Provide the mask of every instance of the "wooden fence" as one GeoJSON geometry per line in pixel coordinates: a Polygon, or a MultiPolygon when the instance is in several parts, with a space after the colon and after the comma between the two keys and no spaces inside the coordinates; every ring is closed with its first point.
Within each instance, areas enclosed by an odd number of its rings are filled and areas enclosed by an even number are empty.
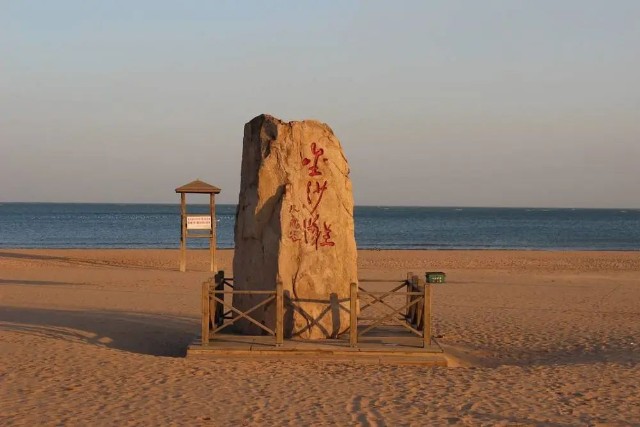
{"type": "MultiPolygon", "coordinates": [[[[422,338],[423,347],[431,346],[432,325],[431,316],[431,285],[410,272],[405,280],[397,282],[375,279],[361,279],[359,283],[394,283],[394,287],[387,291],[369,291],[354,283],[350,284],[349,306],[350,324],[348,330],[350,347],[358,347],[359,338],[375,328],[388,323],[400,325],[412,333],[422,338]],[[366,317],[362,315],[363,311],[372,307],[377,303],[389,310],[381,316],[366,317]],[[398,308],[391,305],[387,299],[398,296],[404,297],[405,304],[398,308]],[[358,308],[359,300],[365,296],[371,301],[358,308]],[[359,325],[359,321],[370,323],[359,325]]],[[[224,271],[219,271],[212,280],[202,283],[202,344],[206,345],[222,330],[231,326],[240,319],[244,319],[259,327],[265,334],[274,336],[276,346],[283,345],[284,329],[284,309],[285,301],[282,282],[277,282],[275,290],[234,290],[233,278],[224,277],[224,271]],[[275,303],[275,329],[271,329],[250,316],[255,310],[275,303]],[[233,295],[264,295],[263,300],[244,311],[233,306],[233,295]]]]}
{"type": "Polygon", "coordinates": [[[232,282],[234,278],[226,278],[223,271],[219,271],[214,278],[214,282],[206,281],[202,284],[202,343],[206,344],[222,330],[231,326],[241,319],[245,319],[258,327],[269,335],[275,336],[275,346],[281,346],[283,342],[284,299],[282,282],[277,283],[275,291],[245,290],[235,290],[232,282]],[[276,320],[275,330],[267,327],[249,315],[259,308],[267,306],[276,303],[276,320]],[[238,294],[253,295],[262,295],[267,297],[244,312],[233,306],[233,296],[238,294]],[[231,298],[224,298],[227,294],[231,298]]]}
{"type": "MultiPolygon", "coordinates": [[[[431,346],[431,285],[412,273],[408,273],[407,279],[396,284],[391,290],[375,292],[366,290],[354,283],[350,286],[351,314],[351,321],[349,332],[351,346],[356,346],[359,337],[386,322],[402,326],[412,333],[422,338],[424,347],[431,346]],[[383,305],[388,311],[383,316],[371,317],[361,316],[364,310],[372,307],[377,304],[383,305]],[[405,304],[398,308],[391,305],[386,301],[389,297],[405,296],[405,304]],[[357,313],[357,304],[361,295],[369,297],[372,301],[360,307],[360,313],[357,313]],[[362,328],[357,327],[359,320],[372,322],[362,328]]],[[[389,283],[389,280],[371,279],[361,279],[359,283],[389,283]]]]}

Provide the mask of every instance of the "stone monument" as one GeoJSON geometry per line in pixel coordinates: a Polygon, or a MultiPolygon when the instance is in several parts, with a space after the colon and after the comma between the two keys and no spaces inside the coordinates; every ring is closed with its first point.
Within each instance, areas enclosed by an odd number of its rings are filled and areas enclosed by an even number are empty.
{"type": "MultiPolygon", "coordinates": [[[[349,167],[338,140],[329,126],[317,121],[285,122],[268,115],[260,115],[245,125],[244,132],[239,201],[236,214],[235,235],[235,251],[233,263],[235,290],[274,290],[277,281],[282,281],[285,297],[284,336],[311,339],[332,338],[349,328],[349,287],[352,282],[357,283],[357,253],[354,233],[352,185],[349,176],[349,167]]],[[[272,304],[250,315],[272,329],[275,321],[275,308],[272,304]]],[[[257,295],[234,295],[234,305],[243,310],[260,302],[257,295]]],[[[259,328],[247,322],[239,322],[240,331],[251,334],[260,334],[259,328]]]]}

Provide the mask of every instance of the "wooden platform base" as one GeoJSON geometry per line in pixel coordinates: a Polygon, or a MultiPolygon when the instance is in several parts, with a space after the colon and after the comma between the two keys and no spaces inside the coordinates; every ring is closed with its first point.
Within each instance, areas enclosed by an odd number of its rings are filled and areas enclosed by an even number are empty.
{"type": "Polygon", "coordinates": [[[229,360],[248,359],[269,359],[273,360],[294,359],[333,361],[344,361],[379,364],[403,364],[427,366],[447,366],[447,361],[440,346],[434,341],[430,348],[422,348],[421,338],[391,327],[373,332],[359,339],[358,347],[353,348],[349,346],[348,336],[343,336],[336,339],[317,341],[305,341],[297,339],[285,340],[281,347],[274,346],[274,338],[270,336],[250,336],[227,334],[218,334],[206,345],[202,345],[200,340],[188,347],[187,357],[192,358],[229,360]]]}

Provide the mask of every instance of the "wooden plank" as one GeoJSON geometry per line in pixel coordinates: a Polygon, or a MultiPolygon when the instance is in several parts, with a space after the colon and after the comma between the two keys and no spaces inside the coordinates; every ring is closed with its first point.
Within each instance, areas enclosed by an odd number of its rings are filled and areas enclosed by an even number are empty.
{"type": "Polygon", "coordinates": [[[210,305],[210,311],[211,315],[214,319],[213,323],[212,321],[213,329],[211,332],[211,335],[215,335],[215,334],[219,328],[217,315],[218,311],[218,305],[219,305],[218,301],[215,296],[215,291],[216,284],[214,287],[212,290],[214,293],[209,293],[210,305]]]}
{"type": "Polygon", "coordinates": [[[180,266],[179,268],[181,272],[186,272],[186,240],[187,228],[186,219],[186,194],[181,192],[181,227],[180,250],[180,266]]]}
{"type": "Polygon", "coordinates": [[[424,288],[423,305],[423,345],[425,348],[431,345],[432,326],[431,301],[431,285],[423,281],[424,288]]]}
{"type": "Polygon", "coordinates": [[[403,281],[400,281],[396,279],[358,279],[359,284],[360,283],[403,283],[403,281]]]}
{"type": "Polygon", "coordinates": [[[440,351],[431,352],[425,351],[420,347],[412,348],[406,348],[402,350],[385,349],[379,346],[366,348],[334,347],[329,349],[325,348],[294,346],[277,347],[273,345],[257,345],[250,343],[235,343],[216,341],[207,346],[192,345],[191,348],[205,352],[213,353],[242,354],[240,353],[263,354],[278,354],[282,355],[295,353],[302,354],[327,355],[351,355],[359,357],[368,355],[414,357],[418,358],[433,355],[444,354],[440,351]]]}
{"type": "MultiPolygon", "coordinates": [[[[383,295],[383,298],[390,295],[394,295],[394,291],[374,291],[376,292],[368,291],[364,290],[360,288],[360,292],[364,295],[368,295],[372,296],[379,295],[383,295]]],[[[415,291],[417,292],[407,292],[408,295],[412,295],[421,296],[423,292],[419,292],[415,291]]],[[[405,293],[395,292],[396,295],[402,295],[405,293]]]]}
{"type": "MultiPolygon", "coordinates": [[[[407,285],[407,303],[411,301],[415,298],[413,295],[409,295],[409,292],[414,291],[413,286],[412,279],[414,275],[413,272],[408,272],[406,281],[407,285]]],[[[407,322],[412,323],[415,313],[416,305],[412,305],[407,308],[406,314],[407,322]]]]}
{"type": "MultiPolygon", "coordinates": [[[[411,290],[411,285],[410,281],[412,276],[414,275],[410,271],[407,275],[405,282],[404,282],[406,287],[405,291],[407,292],[406,301],[407,305],[409,303],[412,297],[412,296],[408,294],[412,289],[411,290]]],[[[405,313],[405,317],[406,319],[410,319],[411,318],[410,314],[412,305],[411,307],[410,305],[405,313]]]]}
{"type": "MultiPolygon", "coordinates": [[[[403,328],[399,325],[382,325],[370,334],[359,338],[358,343],[362,348],[375,347],[383,348],[392,351],[407,349],[414,352],[424,352],[422,345],[422,334],[416,336],[403,328]]],[[[307,348],[332,348],[337,347],[354,351],[359,349],[349,347],[349,339],[348,334],[339,335],[339,338],[323,340],[307,340],[297,337],[293,337],[284,341],[284,348],[298,347],[307,348]]],[[[235,333],[228,333],[224,332],[217,335],[217,339],[216,346],[225,343],[250,343],[263,345],[272,348],[274,347],[274,341],[273,337],[266,335],[243,335],[235,333]]],[[[432,348],[439,348],[437,341],[432,339],[432,348]]]]}
{"type": "Polygon", "coordinates": [[[186,235],[186,238],[210,238],[212,237],[208,234],[202,234],[192,233],[186,235]]]}
{"type": "MultiPolygon", "coordinates": [[[[215,311],[214,309],[216,324],[222,324],[224,321],[223,317],[224,315],[224,304],[217,304],[215,311]]],[[[216,279],[215,291],[218,293],[224,290],[224,271],[220,270],[217,274],[216,279]]],[[[225,300],[224,296],[220,299],[225,300]]]]}
{"type": "Polygon", "coordinates": [[[209,340],[209,326],[210,322],[209,299],[209,281],[202,282],[202,309],[201,340],[203,345],[208,344],[209,340]]]}
{"type": "Polygon", "coordinates": [[[210,193],[210,207],[211,225],[210,248],[210,271],[212,272],[217,270],[215,255],[216,257],[216,234],[215,201],[215,197],[214,193],[210,193]]]}
{"type": "Polygon", "coordinates": [[[216,315],[216,308],[217,306],[214,300],[209,297],[209,309],[210,327],[215,327],[217,322],[222,320],[220,320],[216,315]]]}
{"type": "Polygon", "coordinates": [[[283,328],[284,316],[284,303],[283,284],[280,280],[276,284],[276,346],[280,346],[283,344],[284,326],[283,328]]]}
{"type": "Polygon", "coordinates": [[[243,294],[262,295],[275,295],[277,291],[269,291],[249,290],[233,290],[229,291],[220,291],[215,293],[220,294],[243,294]]]}
{"type": "Polygon", "coordinates": [[[351,347],[357,347],[358,335],[357,327],[358,315],[357,311],[358,297],[358,285],[355,283],[350,283],[350,320],[349,339],[351,347]]]}
{"type": "MultiPolygon", "coordinates": [[[[416,314],[417,316],[418,304],[413,304],[409,309],[410,315],[408,321],[409,324],[415,324],[416,314]]],[[[409,279],[409,288],[413,291],[417,291],[417,285],[414,279],[418,276],[414,275],[409,279]]],[[[410,295],[411,302],[415,302],[419,297],[415,295],[410,295]]]]}
{"type": "MultiPolygon", "coordinates": [[[[421,328],[422,312],[422,307],[421,303],[423,303],[422,299],[423,295],[423,292],[416,292],[418,296],[413,297],[419,301],[415,305],[415,309],[413,315],[412,323],[419,329],[421,328]]],[[[419,279],[417,275],[414,275],[411,280],[413,289],[416,291],[420,290],[419,283],[419,279]]]]}
{"type": "Polygon", "coordinates": [[[335,346],[323,345],[316,342],[286,341],[283,347],[277,347],[272,344],[266,345],[265,336],[255,336],[253,342],[245,337],[245,342],[228,340],[229,335],[223,335],[217,340],[206,346],[196,344],[189,346],[186,356],[206,359],[233,360],[285,360],[289,359],[308,360],[321,360],[329,362],[350,362],[404,364],[430,366],[446,366],[447,362],[444,354],[439,347],[431,347],[427,349],[420,347],[389,347],[385,345],[369,345],[365,348],[353,348],[348,346],[346,340],[342,346],[335,346]]]}

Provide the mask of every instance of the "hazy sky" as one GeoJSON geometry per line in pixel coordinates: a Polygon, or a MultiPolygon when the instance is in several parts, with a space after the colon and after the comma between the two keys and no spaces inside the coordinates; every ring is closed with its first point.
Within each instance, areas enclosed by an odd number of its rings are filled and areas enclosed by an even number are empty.
{"type": "Polygon", "coordinates": [[[364,1],[360,2],[134,1],[0,1],[0,201],[177,202],[174,188],[198,177],[222,188],[220,203],[236,203],[238,195],[243,124],[262,112],[287,120],[318,119],[330,125],[342,143],[351,166],[356,204],[382,205],[601,207],[640,207],[640,1],[514,1],[364,1]]]}

